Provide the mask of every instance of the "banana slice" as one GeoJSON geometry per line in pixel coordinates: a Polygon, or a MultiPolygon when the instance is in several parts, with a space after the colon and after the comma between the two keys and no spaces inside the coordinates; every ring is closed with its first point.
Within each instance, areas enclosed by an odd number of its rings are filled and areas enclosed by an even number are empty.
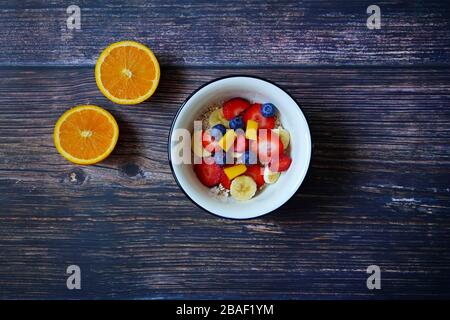
{"type": "Polygon", "coordinates": [[[192,134],[191,148],[195,155],[196,155],[199,157],[208,157],[212,154],[205,149],[204,149],[201,142],[201,130],[200,132],[192,134]],[[200,136],[200,138],[197,144],[194,143],[196,136],[198,133],[200,136]]]}
{"type": "Polygon", "coordinates": [[[250,177],[248,176],[239,176],[232,180],[232,181],[230,189],[230,193],[233,198],[239,201],[245,201],[250,199],[255,195],[257,188],[255,181],[250,177]]]}
{"type": "Polygon", "coordinates": [[[281,173],[279,172],[274,172],[270,171],[269,167],[265,167],[263,175],[265,183],[270,184],[271,184],[275,183],[278,179],[281,173]]]}
{"type": "Polygon", "coordinates": [[[276,129],[271,130],[276,133],[279,136],[285,150],[289,145],[290,140],[290,136],[289,132],[280,126],[276,129]]]}
{"type": "Polygon", "coordinates": [[[222,108],[220,108],[215,110],[210,114],[209,119],[209,123],[210,127],[212,127],[217,124],[221,124],[225,126],[226,128],[230,128],[229,125],[229,121],[226,119],[224,117],[222,108]]]}

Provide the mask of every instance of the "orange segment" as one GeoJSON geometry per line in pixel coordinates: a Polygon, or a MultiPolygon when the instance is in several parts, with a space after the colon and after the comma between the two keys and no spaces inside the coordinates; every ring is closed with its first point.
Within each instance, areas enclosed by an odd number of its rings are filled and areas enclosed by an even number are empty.
{"type": "Polygon", "coordinates": [[[110,45],[102,52],[96,64],[95,73],[96,82],[100,90],[107,98],[116,103],[121,104],[137,104],[149,98],[155,91],[158,85],[160,76],[160,70],[158,61],[152,51],[147,47],[139,43],[132,41],[122,41],[110,45]]]}
{"type": "Polygon", "coordinates": [[[106,158],[112,151],[117,143],[119,130],[117,123],[112,115],[107,111],[97,106],[91,105],[81,105],[67,111],[60,117],[55,126],[54,131],[54,140],[55,146],[61,155],[68,160],[77,164],[94,164],[106,158]]]}

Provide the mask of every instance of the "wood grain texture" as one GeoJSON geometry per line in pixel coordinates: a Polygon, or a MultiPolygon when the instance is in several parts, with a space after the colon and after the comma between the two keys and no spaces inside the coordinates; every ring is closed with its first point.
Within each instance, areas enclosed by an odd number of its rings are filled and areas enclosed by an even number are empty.
{"type": "Polygon", "coordinates": [[[145,43],[151,47],[163,65],[223,66],[231,64],[235,66],[258,65],[449,65],[450,61],[450,8],[448,1],[430,0],[401,1],[397,0],[377,1],[381,9],[382,25],[381,30],[369,30],[366,25],[367,16],[366,8],[375,2],[369,0],[323,1],[310,0],[306,1],[271,1],[249,0],[212,1],[208,0],[192,1],[145,1],[141,0],[121,1],[76,1],[81,9],[81,30],[68,30],[66,23],[68,16],[66,9],[70,3],[63,1],[20,1],[10,0],[0,2],[0,41],[3,45],[0,54],[0,65],[93,65],[102,49],[114,41],[132,39],[145,43]]]}
{"type": "Polygon", "coordinates": [[[117,106],[106,100],[96,88],[92,68],[0,68],[0,298],[358,298],[449,298],[450,244],[450,68],[254,68],[248,69],[163,67],[160,88],[151,100],[136,106],[117,106]],[[172,119],[184,99],[201,84],[218,76],[241,73],[265,77],[286,88],[300,103],[310,122],[314,145],[311,171],[298,193],[277,212],[261,219],[241,221],[219,219],[200,210],[187,199],[174,182],[167,161],[167,137],[172,119]],[[72,105],[94,103],[107,108],[117,119],[121,130],[118,146],[111,156],[101,164],[85,167],[72,165],[59,156],[52,143],[53,126],[59,116],[72,105]],[[83,279],[81,291],[67,291],[65,269],[70,264],[81,265],[83,279]],[[366,268],[373,263],[382,268],[382,290],[373,292],[366,289],[366,268]]]}

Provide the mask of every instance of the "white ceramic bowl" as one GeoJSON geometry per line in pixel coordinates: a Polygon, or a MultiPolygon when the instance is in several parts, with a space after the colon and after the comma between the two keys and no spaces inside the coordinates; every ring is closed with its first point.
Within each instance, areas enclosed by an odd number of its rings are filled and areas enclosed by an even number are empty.
{"type": "Polygon", "coordinates": [[[175,179],[180,187],[193,202],[210,213],[226,218],[239,219],[246,219],[258,217],[268,213],[278,208],[291,198],[299,188],[306,175],[310,163],[312,143],[307,121],[299,106],[289,94],[275,84],[259,78],[248,76],[230,76],[215,80],[197,89],[184,103],[180,108],[174,119],[169,136],[169,160],[175,179]],[[171,161],[176,156],[174,147],[176,143],[173,136],[174,130],[183,128],[193,132],[193,122],[199,119],[206,108],[219,101],[225,101],[234,97],[243,97],[253,103],[261,103],[268,102],[272,103],[277,107],[282,125],[291,133],[290,154],[293,160],[289,170],[282,174],[276,184],[268,185],[253,198],[247,201],[236,201],[231,198],[224,202],[211,196],[209,189],[200,183],[193,170],[192,165],[188,164],[175,164],[171,161]]]}

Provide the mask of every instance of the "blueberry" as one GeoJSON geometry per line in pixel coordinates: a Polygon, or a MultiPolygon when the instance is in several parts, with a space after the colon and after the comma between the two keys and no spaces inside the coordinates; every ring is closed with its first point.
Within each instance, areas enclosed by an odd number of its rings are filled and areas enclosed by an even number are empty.
{"type": "Polygon", "coordinates": [[[265,117],[267,118],[272,117],[275,115],[275,110],[276,110],[275,106],[271,103],[266,103],[261,106],[261,114],[265,117]]]}
{"type": "Polygon", "coordinates": [[[224,125],[220,124],[217,124],[213,126],[212,129],[217,130],[219,130],[221,132],[222,136],[225,135],[226,131],[226,127],[224,125]]]}
{"type": "Polygon", "coordinates": [[[246,150],[243,155],[243,160],[244,164],[256,164],[257,162],[256,156],[253,152],[246,150]]]}
{"type": "Polygon", "coordinates": [[[226,163],[226,153],[219,151],[214,154],[214,160],[216,164],[220,166],[224,166],[226,163]]]}
{"type": "Polygon", "coordinates": [[[215,126],[211,128],[210,133],[213,138],[214,136],[214,141],[217,141],[221,139],[225,133],[226,132],[226,128],[222,125],[215,125],[215,126]],[[222,127],[224,128],[224,130],[223,132],[221,128],[222,127]],[[221,127],[217,127],[220,126],[221,126],[221,127]]]}
{"type": "Polygon", "coordinates": [[[237,130],[235,129],[243,128],[244,125],[242,117],[238,116],[230,120],[229,124],[231,129],[237,130]]]}

